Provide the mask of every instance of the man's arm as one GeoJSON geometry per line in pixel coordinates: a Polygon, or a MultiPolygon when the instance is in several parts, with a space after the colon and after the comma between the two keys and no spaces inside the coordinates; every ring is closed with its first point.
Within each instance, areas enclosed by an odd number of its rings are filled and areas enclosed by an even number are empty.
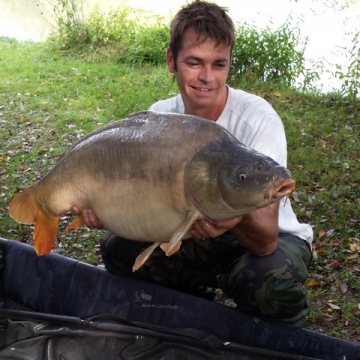
{"type": "Polygon", "coordinates": [[[276,250],[279,232],[278,224],[279,204],[278,202],[266,207],[262,208],[252,213],[243,216],[241,222],[232,229],[231,230],[236,240],[243,246],[249,250],[253,255],[264,256],[271,254],[276,250]]]}
{"type": "Polygon", "coordinates": [[[196,239],[208,238],[209,237],[214,238],[221,235],[225,232],[230,230],[233,234],[236,240],[244,247],[250,251],[253,255],[264,256],[269,255],[275,251],[277,244],[279,230],[278,227],[279,202],[277,202],[254,212],[229,221],[213,222],[209,220],[199,220],[195,222],[189,233],[196,239]]]}

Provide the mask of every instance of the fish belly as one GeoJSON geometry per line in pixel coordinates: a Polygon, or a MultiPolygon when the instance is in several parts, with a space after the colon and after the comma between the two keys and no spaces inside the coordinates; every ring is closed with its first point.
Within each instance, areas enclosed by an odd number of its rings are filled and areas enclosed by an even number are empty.
{"type": "Polygon", "coordinates": [[[168,189],[151,186],[150,182],[138,181],[122,181],[111,190],[103,193],[98,197],[92,200],[92,207],[102,223],[107,229],[116,234],[125,238],[138,241],[161,242],[169,242],[173,234],[180,224],[186,220],[188,211],[190,211],[190,205],[184,197],[180,198],[180,193],[176,194],[176,188],[168,189]]]}
{"type": "Polygon", "coordinates": [[[188,202],[181,182],[165,185],[148,179],[144,180],[112,180],[100,177],[96,179],[90,173],[86,176],[78,177],[76,181],[62,181],[60,185],[54,187],[55,177],[50,176],[42,188],[51,188],[53,191],[42,191],[42,198],[38,200],[51,214],[59,216],[69,211],[72,206],[76,206],[81,210],[88,208],[92,209],[106,229],[122,237],[133,240],[155,242],[168,242],[176,229],[186,220],[188,214],[192,209],[192,205],[188,202]]]}

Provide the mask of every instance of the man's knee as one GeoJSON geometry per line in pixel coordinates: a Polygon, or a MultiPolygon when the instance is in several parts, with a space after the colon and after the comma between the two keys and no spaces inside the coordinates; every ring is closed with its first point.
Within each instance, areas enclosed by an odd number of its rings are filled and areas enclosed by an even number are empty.
{"type": "Polygon", "coordinates": [[[309,305],[303,285],[306,279],[308,271],[307,269],[311,256],[310,248],[299,239],[294,240],[290,247],[287,239],[279,239],[279,245],[276,251],[272,255],[263,257],[255,256],[248,253],[239,259],[233,268],[230,274],[220,275],[218,279],[221,287],[226,295],[233,298],[239,309],[253,315],[264,316],[267,318],[286,321],[290,323],[302,325],[302,323],[309,311],[309,305]]]}
{"type": "Polygon", "coordinates": [[[273,320],[280,320],[295,324],[305,318],[309,312],[309,305],[307,299],[306,293],[303,286],[306,277],[302,278],[298,276],[298,272],[293,273],[293,267],[284,265],[283,267],[271,270],[265,273],[259,273],[258,276],[253,277],[245,275],[236,285],[237,289],[235,292],[234,299],[240,309],[246,310],[273,320]],[[244,291],[243,281],[249,281],[250,286],[244,291]]]}

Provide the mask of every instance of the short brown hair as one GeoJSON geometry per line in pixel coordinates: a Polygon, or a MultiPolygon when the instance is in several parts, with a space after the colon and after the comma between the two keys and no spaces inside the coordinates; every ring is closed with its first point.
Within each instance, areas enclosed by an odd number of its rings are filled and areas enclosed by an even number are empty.
{"type": "Polygon", "coordinates": [[[235,43],[235,32],[233,22],[227,13],[227,9],[219,6],[213,3],[199,0],[196,0],[191,3],[181,8],[172,21],[170,25],[170,40],[169,47],[173,54],[175,70],[176,70],[176,62],[178,54],[182,47],[183,34],[189,29],[193,29],[198,35],[198,41],[204,42],[208,38],[216,41],[218,45],[223,42],[227,43],[230,48],[230,52],[231,54],[235,43]]]}

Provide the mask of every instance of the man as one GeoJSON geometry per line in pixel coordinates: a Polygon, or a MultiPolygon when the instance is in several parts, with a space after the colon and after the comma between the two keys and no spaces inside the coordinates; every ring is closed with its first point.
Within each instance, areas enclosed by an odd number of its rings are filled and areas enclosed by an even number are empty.
{"type": "MultiPolygon", "coordinates": [[[[177,253],[169,258],[159,248],[134,276],[198,295],[206,288],[220,288],[228,297],[233,298],[239,309],[251,315],[282,321],[302,326],[309,311],[309,306],[303,286],[311,259],[312,228],[307,224],[299,224],[288,200],[284,200],[230,221],[215,222],[208,219],[198,220],[189,231],[195,241],[185,241],[177,253]]],[[[234,26],[225,9],[211,3],[197,0],[179,10],[171,24],[170,31],[170,43],[166,56],[168,69],[174,76],[180,91],[179,96],[156,103],[149,108],[154,111],[184,113],[201,116],[222,125],[243,143],[271,157],[285,167],[287,156],[286,140],[282,121],[266,101],[254,95],[227,87],[226,82],[230,67],[232,50],[235,42],[234,26]]],[[[112,273],[130,275],[135,258],[148,244],[131,241],[107,233],[100,244],[105,267],[112,273]]],[[[101,227],[95,214],[88,208],[83,213],[86,223],[90,228],[101,227]]]]}

